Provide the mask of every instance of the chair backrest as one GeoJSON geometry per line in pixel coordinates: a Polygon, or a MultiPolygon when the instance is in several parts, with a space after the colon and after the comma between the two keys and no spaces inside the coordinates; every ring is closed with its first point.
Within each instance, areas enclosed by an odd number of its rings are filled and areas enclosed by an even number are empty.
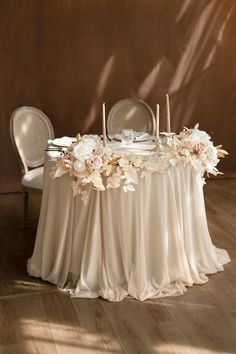
{"type": "Polygon", "coordinates": [[[20,158],[21,165],[23,173],[27,172],[30,168],[34,168],[42,165],[44,161],[45,149],[47,146],[47,141],[54,138],[54,132],[53,127],[49,119],[43,112],[36,108],[27,106],[18,108],[14,111],[11,117],[10,122],[10,133],[13,144],[17,151],[20,158]]]}
{"type": "Polygon", "coordinates": [[[108,115],[107,122],[107,126],[108,134],[120,134],[123,128],[129,128],[135,130],[135,131],[146,132],[153,135],[155,131],[155,117],[153,112],[149,106],[143,101],[136,98],[127,98],[119,101],[113,106],[108,115]]]}

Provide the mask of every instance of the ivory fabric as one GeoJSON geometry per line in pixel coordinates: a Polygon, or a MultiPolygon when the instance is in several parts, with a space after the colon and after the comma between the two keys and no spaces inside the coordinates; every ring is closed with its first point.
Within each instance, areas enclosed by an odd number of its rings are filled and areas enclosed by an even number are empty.
{"type": "Polygon", "coordinates": [[[43,179],[44,167],[42,166],[37,168],[36,168],[29,171],[24,174],[21,181],[22,185],[29,188],[37,189],[42,190],[43,188],[43,179]]]}
{"type": "Polygon", "coordinates": [[[144,178],[139,177],[138,183],[135,187],[135,192],[126,193],[121,189],[111,189],[101,192],[90,190],[88,204],[84,205],[79,196],[73,197],[71,185],[72,177],[66,175],[52,180],[49,175],[54,162],[53,158],[48,158],[45,165],[44,186],[42,203],[34,251],[32,256],[28,261],[28,274],[39,277],[57,285],[59,289],[66,291],[73,297],[95,298],[100,296],[111,301],[120,301],[129,295],[141,301],[150,298],[156,298],[183,294],[192,284],[203,284],[207,282],[207,275],[223,270],[223,265],[231,261],[226,250],[216,248],[212,243],[208,230],[202,186],[195,170],[189,165],[178,164],[162,174],[155,173],[144,178]]]}

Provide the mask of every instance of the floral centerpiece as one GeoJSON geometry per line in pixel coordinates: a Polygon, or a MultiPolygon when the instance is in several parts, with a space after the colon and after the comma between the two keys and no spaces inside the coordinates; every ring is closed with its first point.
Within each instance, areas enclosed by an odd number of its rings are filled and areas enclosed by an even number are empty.
{"type": "Polygon", "coordinates": [[[130,191],[134,191],[133,183],[137,183],[137,176],[136,172],[141,168],[142,160],[137,156],[133,155],[128,158],[125,158],[115,153],[109,148],[103,146],[101,140],[98,136],[86,135],[78,138],[77,142],[68,147],[68,149],[62,153],[62,157],[58,158],[56,168],[53,170],[52,177],[59,177],[66,173],[74,177],[74,179],[71,184],[72,186],[74,196],[80,194],[83,201],[86,203],[88,196],[88,187],[90,186],[99,191],[104,191],[105,189],[122,187],[125,192],[130,191]]]}
{"type": "Polygon", "coordinates": [[[52,172],[52,177],[55,178],[67,174],[73,176],[72,187],[74,196],[80,194],[83,201],[86,203],[88,196],[88,191],[91,187],[99,191],[104,191],[105,189],[122,187],[125,192],[135,190],[134,186],[138,181],[137,173],[141,172],[141,178],[152,173],[163,173],[169,168],[179,163],[187,164],[190,163],[198,172],[203,184],[204,182],[204,173],[216,175],[220,173],[216,167],[220,158],[226,156],[227,152],[221,148],[223,146],[214,146],[209,135],[206,132],[198,130],[198,124],[192,129],[184,128],[180,134],[167,139],[167,143],[157,147],[155,151],[150,152],[149,156],[140,156],[136,154],[126,154],[116,153],[109,148],[103,146],[101,140],[98,136],[91,135],[77,136],[77,142],[68,147],[57,160],[57,163],[52,172]]]}
{"type": "Polygon", "coordinates": [[[180,134],[173,137],[168,144],[170,148],[169,154],[170,156],[170,162],[173,166],[179,161],[185,164],[190,163],[198,172],[203,184],[205,183],[204,177],[205,173],[215,175],[222,174],[216,167],[221,158],[225,157],[225,155],[228,155],[227,151],[222,149],[222,145],[214,146],[210,136],[204,131],[199,130],[199,124],[196,124],[193,129],[184,128],[180,134]]]}

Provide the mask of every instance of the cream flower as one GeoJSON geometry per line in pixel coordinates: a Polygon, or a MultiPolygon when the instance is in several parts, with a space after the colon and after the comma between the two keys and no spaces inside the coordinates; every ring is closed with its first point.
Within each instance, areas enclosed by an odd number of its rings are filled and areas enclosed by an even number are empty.
{"type": "Polygon", "coordinates": [[[82,160],[76,160],[73,164],[74,169],[78,172],[83,172],[85,168],[85,162],[82,160]]]}
{"type": "Polygon", "coordinates": [[[185,148],[191,151],[193,151],[194,144],[193,143],[191,140],[185,139],[187,140],[183,140],[180,144],[180,148],[185,148]]]}
{"type": "Polygon", "coordinates": [[[110,188],[117,188],[119,187],[121,183],[121,179],[122,179],[120,174],[115,173],[113,174],[112,175],[108,177],[107,182],[107,186],[108,190],[110,188]]]}
{"type": "Polygon", "coordinates": [[[73,154],[76,159],[84,160],[85,161],[92,152],[93,148],[93,146],[86,144],[82,141],[74,145],[73,150],[73,154]]]}
{"type": "Polygon", "coordinates": [[[90,185],[92,184],[95,189],[98,190],[102,191],[105,190],[101,176],[99,172],[97,171],[93,171],[91,174],[86,177],[82,179],[82,185],[87,186],[85,185],[90,185]]]}
{"type": "Polygon", "coordinates": [[[125,167],[128,163],[128,161],[126,159],[122,158],[120,158],[118,162],[118,163],[121,168],[125,167]]]}

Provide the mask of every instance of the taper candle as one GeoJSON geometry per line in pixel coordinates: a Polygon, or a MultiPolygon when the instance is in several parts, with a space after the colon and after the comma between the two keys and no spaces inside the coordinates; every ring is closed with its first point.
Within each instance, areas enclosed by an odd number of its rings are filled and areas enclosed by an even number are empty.
{"type": "Polygon", "coordinates": [[[102,126],[103,130],[103,146],[106,147],[106,122],[105,107],[105,103],[103,103],[103,128],[102,126]]]}
{"type": "Polygon", "coordinates": [[[170,133],[171,132],[171,128],[170,113],[170,109],[169,100],[169,96],[170,95],[166,94],[166,99],[167,115],[167,133],[170,133]]]}
{"type": "Polygon", "coordinates": [[[159,138],[159,104],[157,104],[156,107],[156,140],[160,139],[159,138]]]}

